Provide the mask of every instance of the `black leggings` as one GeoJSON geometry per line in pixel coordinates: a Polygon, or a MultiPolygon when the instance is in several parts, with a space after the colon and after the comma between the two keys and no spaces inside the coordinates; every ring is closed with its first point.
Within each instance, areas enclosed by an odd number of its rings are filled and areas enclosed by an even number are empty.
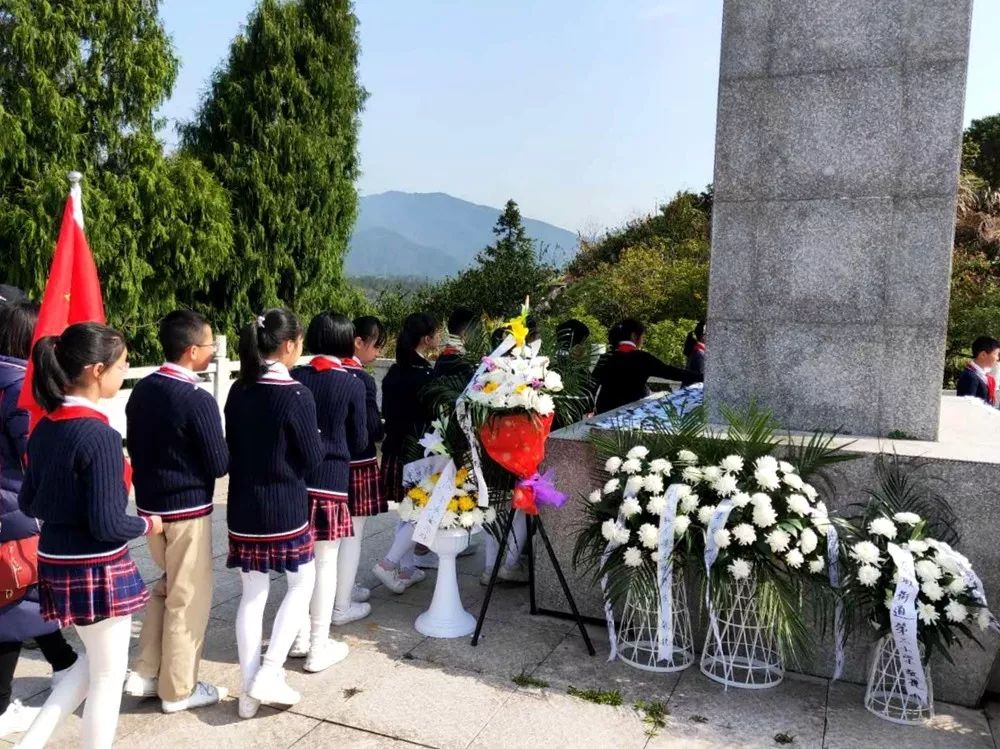
{"type": "MultiPolygon", "coordinates": [[[[76,662],[77,654],[65,639],[61,631],[57,630],[53,633],[34,638],[46,660],[52,665],[54,672],[65,670],[76,662]]],[[[10,703],[13,678],[22,645],[20,642],[0,642],[0,715],[6,710],[10,703]]]]}

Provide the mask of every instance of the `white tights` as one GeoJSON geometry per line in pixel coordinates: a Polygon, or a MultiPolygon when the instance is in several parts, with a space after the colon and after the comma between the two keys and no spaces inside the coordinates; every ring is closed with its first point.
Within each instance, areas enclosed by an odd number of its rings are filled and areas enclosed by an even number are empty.
{"type": "Polygon", "coordinates": [[[315,646],[326,641],[329,637],[338,577],[338,559],[341,539],[330,541],[315,541],[315,558],[316,574],[309,608],[301,622],[296,644],[306,648],[315,646]]]}
{"type": "MultiPolygon", "coordinates": [[[[526,515],[520,510],[516,510],[512,529],[507,544],[504,566],[510,568],[516,566],[526,541],[527,531],[526,515]]],[[[499,543],[488,531],[485,535],[485,571],[491,572],[499,552],[499,543]]]]}
{"type": "Polygon", "coordinates": [[[336,591],[334,609],[339,612],[345,612],[349,610],[352,604],[352,592],[355,584],[361,553],[361,544],[364,534],[364,528],[366,517],[352,517],[352,523],[354,530],[354,535],[341,539],[341,544],[337,561],[337,572],[336,591]]]}
{"type": "Polygon", "coordinates": [[[385,557],[385,561],[392,567],[398,567],[402,569],[411,569],[415,567],[414,549],[415,545],[412,539],[415,526],[411,523],[400,521],[397,526],[393,542],[385,557]]]}
{"type": "Polygon", "coordinates": [[[261,668],[278,670],[282,668],[296,636],[300,624],[306,615],[315,580],[316,569],[313,561],[299,566],[298,572],[286,572],[287,590],[275,617],[268,649],[261,664],[261,650],[263,635],[263,618],[269,592],[270,574],[254,571],[241,573],[243,590],[236,618],[236,636],[244,693],[248,692],[257,673],[261,668]]]}
{"type": "Polygon", "coordinates": [[[102,620],[90,625],[75,626],[86,650],[53,690],[36,718],[18,746],[32,749],[44,747],[60,721],[67,715],[74,712],[85,699],[82,724],[82,746],[86,749],[106,749],[112,747],[118,722],[123,684],[127,669],[132,617],[129,615],[102,620]]]}

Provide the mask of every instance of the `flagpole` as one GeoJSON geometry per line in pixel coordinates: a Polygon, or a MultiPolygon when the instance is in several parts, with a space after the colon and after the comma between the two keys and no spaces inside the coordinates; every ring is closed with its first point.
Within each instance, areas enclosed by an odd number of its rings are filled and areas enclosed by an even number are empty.
{"type": "Polygon", "coordinates": [[[82,190],[80,184],[83,177],[82,173],[74,170],[68,173],[67,177],[70,183],[70,196],[73,202],[73,212],[74,218],[82,229],[84,225],[82,206],[82,190]]]}

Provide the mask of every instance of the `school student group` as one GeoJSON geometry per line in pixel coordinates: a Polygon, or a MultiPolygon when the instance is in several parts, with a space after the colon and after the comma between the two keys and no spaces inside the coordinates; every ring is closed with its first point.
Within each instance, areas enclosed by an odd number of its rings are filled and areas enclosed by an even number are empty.
{"type": "MultiPolygon", "coordinates": [[[[182,309],[165,316],[158,329],[165,363],[134,386],[126,407],[128,459],[99,402],[118,393],[128,368],[126,339],[120,332],[99,323],[80,323],[30,346],[38,306],[22,300],[0,306],[0,543],[37,544],[37,578],[13,604],[0,603],[0,736],[24,731],[18,747],[43,747],[63,718],[83,704],[82,746],[112,746],[123,694],[159,699],[165,714],[219,703],[228,691],[197,678],[214,590],[211,518],[216,480],[227,474],[228,567],[238,569],[242,587],[235,624],[242,687],[238,699],[239,718],[253,719],[262,703],[291,707],[302,698],[284,679],[286,658],[304,658],[303,670],[316,674],[347,658],[348,644],[331,636],[331,627],[359,620],[370,614],[369,590],[355,584],[366,520],[401,498],[405,443],[433,418],[419,392],[440,371],[465,371],[461,337],[450,335],[433,368],[427,358],[441,346],[437,320],[422,312],[408,316],[396,341],[396,361],[382,382],[383,428],[375,380],[364,368],[376,358],[387,336],[379,319],[322,313],[305,328],[287,309],[269,309],[240,331],[240,371],[224,406],[225,430],[215,399],[201,387],[201,377],[216,355],[212,326],[200,314],[182,309]],[[51,694],[39,709],[11,701],[11,683],[22,641],[35,640],[53,669],[51,694]],[[129,543],[143,535],[162,576],[147,589],[129,552],[129,543]],[[262,654],[264,614],[273,572],[286,575],[287,588],[274,618],[267,647],[262,654]],[[17,406],[30,352],[32,393],[45,414],[28,434],[28,415],[17,406]],[[132,616],[145,609],[137,652],[129,671],[132,616]],[[77,655],[59,630],[73,625],[85,650],[77,655]],[[305,346],[314,357],[306,366],[296,366],[305,346]],[[129,495],[134,487],[137,515],[128,512],[129,495]],[[382,441],[380,468],[375,447],[382,441]]],[[[399,594],[423,579],[409,523],[398,523],[391,548],[372,571],[389,590],[399,594]]],[[[500,577],[520,581],[523,522],[516,525],[500,577]]],[[[487,538],[487,569],[492,567],[499,545],[487,538]]],[[[471,312],[449,321],[449,330],[468,326],[471,312]]]]}

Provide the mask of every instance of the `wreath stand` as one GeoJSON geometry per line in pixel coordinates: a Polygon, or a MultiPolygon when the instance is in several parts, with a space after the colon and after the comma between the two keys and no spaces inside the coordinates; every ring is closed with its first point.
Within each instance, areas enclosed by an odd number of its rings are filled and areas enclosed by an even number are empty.
{"type": "MultiPolygon", "coordinates": [[[[571,618],[575,620],[588,652],[592,656],[597,655],[564,575],[545,530],[540,516],[526,514],[526,549],[528,561],[529,581],[528,585],[529,593],[530,614],[551,616],[566,618],[564,613],[541,608],[536,605],[535,572],[533,537],[537,529],[546,548],[551,562],[572,612],[571,618]]],[[[499,549],[494,563],[484,599],[471,642],[473,648],[478,645],[493,592],[496,585],[500,568],[506,556],[508,539],[511,535],[515,515],[515,511],[512,506],[508,512],[499,543],[499,549]]]]}

